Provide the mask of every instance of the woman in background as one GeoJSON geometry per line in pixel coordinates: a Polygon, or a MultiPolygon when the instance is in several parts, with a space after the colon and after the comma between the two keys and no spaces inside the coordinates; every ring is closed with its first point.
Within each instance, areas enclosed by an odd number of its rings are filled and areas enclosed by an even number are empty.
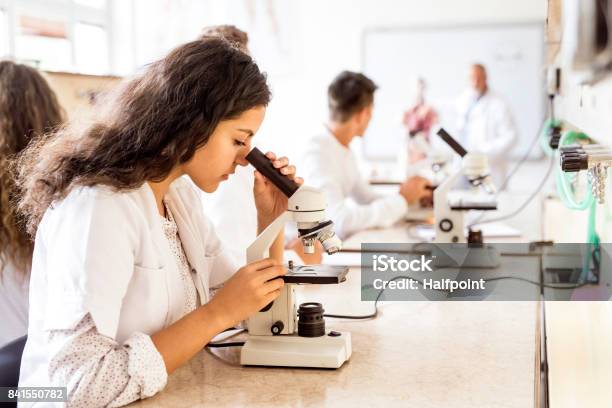
{"type": "Polygon", "coordinates": [[[0,347],[13,340],[27,333],[28,302],[28,286],[33,244],[26,234],[23,223],[19,221],[15,209],[19,196],[10,168],[10,161],[28,145],[33,138],[59,126],[63,119],[63,112],[54,93],[44,78],[33,68],[6,60],[0,62],[0,323],[0,347]]]}

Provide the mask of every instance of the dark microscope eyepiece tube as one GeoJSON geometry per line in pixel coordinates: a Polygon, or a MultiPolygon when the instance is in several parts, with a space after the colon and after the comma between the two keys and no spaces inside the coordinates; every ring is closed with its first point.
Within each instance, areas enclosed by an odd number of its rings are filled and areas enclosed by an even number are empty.
{"type": "Polygon", "coordinates": [[[274,167],[272,161],[255,146],[246,157],[246,160],[252,165],[278,188],[288,197],[291,197],[300,187],[297,183],[281,173],[280,170],[274,167]]]}
{"type": "Polygon", "coordinates": [[[463,146],[444,129],[440,128],[437,133],[454,151],[462,157],[464,157],[467,153],[467,152],[463,146]]]}

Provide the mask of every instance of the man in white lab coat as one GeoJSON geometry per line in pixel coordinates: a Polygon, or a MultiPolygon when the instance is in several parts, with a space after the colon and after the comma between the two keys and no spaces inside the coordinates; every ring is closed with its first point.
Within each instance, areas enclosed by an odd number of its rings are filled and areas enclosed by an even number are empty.
{"type": "Polygon", "coordinates": [[[377,87],[369,78],[359,73],[344,71],[335,78],[328,89],[329,119],[323,131],[309,142],[309,146],[303,158],[302,168],[306,170],[305,179],[307,184],[319,188],[326,193],[328,205],[327,214],[336,224],[336,233],[343,238],[353,233],[366,228],[390,226],[404,217],[407,211],[408,205],[431,194],[426,188],[428,181],[419,177],[414,177],[404,182],[396,194],[382,195],[374,192],[366,179],[361,176],[355,156],[349,146],[352,140],[364,134],[372,117],[374,93],[377,87]]]}
{"type": "Polygon", "coordinates": [[[470,86],[459,99],[457,103],[458,121],[457,128],[460,141],[468,151],[481,152],[488,156],[493,180],[499,188],[506,178],[510,152],[518,140],[518,133],[508,103],[488,87],[486,68],[481,64],[473,64],[470,68],[470,86]]]}

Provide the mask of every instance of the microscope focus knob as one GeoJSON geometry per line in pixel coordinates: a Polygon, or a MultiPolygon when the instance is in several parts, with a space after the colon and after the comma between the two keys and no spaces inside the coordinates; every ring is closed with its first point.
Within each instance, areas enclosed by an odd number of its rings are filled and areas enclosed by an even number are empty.
{"type": "Polygon", "coordinates": [[[278,321],[274,323],[271,328],[271,331],[273,335],[277,335],[281,334],[281,333],[284,328],[284,324],[282,321],[278,321]]]}
{"type": "Polygon", "coordinates": [[[443,218],[439,223],[439,228],[444,232],[448,232],[452,230],[454,225],[453,226],[453,222],[449,219],[447,218],[443,218]]]}

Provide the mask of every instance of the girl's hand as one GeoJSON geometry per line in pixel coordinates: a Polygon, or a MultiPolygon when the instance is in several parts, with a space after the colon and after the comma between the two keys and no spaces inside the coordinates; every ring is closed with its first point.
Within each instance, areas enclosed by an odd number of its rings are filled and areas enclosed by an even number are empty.
{"type": "Polygon", "coordinates": [[[171,373],[196,354],[219,333],[226,329],[235,325],[256,313],[278,297],[284,285],[282,275],[286,274],[286,270],[280,263],[273,259],[267,258],[249,264],[241,268],[230,278],[224,284],[210,301],[167,327],[155,333],[151,337],[154,345],[162,356],[167,372],[171,373]]]}
{"type": "MultiPolygon", "coordinates": [[[[258,216],[258,224],[261,230],[265,228],[286,210],[288,205],[288,198],[266,178],[259,172],[255,171],[254,195],[258,216]]],[[[277,158],[274,153],[269,152],[265,155],[272,161],[275,168],[280,169],[281,173],[297,183],[299,185],[303,185],[303,179],[295,176],[296,170],[295,166],[289,164],[289,160],[285,157],[277,158]]]]}
{"type": "Polygon", "coordinates": [[[260,310],[279,296],[284,283],[280,277],[286,274],[286,268],[274,259],[266,258],[249,264],[238,270],[223,286],[206,306],[211,309],[217,318],[221,320],[220,327],[230,327],[249,317],[260,310]]]}

